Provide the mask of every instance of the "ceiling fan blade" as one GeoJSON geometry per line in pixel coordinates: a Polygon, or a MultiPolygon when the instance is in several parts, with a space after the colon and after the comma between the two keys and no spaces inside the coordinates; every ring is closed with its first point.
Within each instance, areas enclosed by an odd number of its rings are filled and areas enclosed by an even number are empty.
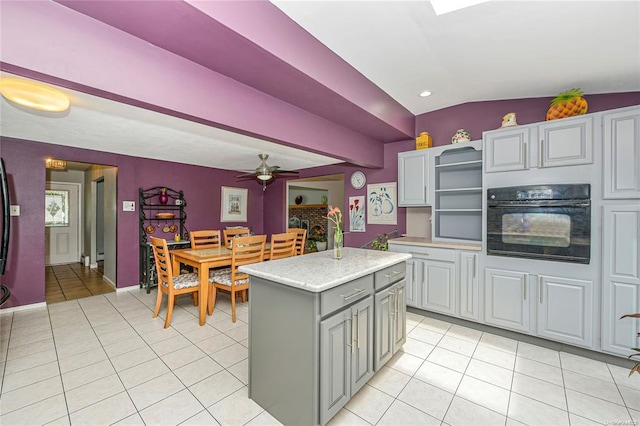
{"type": "Polygon", "coordinates": [[[254,172],[250,172],[252,173],[247,173],[235,176],[237,177],[235,178],[254,178],[256,177],[256,173],[254,172]]]}
{"type": "Polygon", "coordinates": [[[300,173],[299,171],[287,170],[278,170],[273,172],[275,174],[294,174],[296,175],[300,173]]]}

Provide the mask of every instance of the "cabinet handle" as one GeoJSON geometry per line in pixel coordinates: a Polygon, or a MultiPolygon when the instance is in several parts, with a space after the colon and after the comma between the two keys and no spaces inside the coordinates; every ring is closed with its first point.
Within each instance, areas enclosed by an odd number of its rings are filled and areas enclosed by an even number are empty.
{"type": "Polygon", "coordinates": [[[528,154],[527,149],[527,142],[525,142],[523,143],[524,147],[523,158],[524,169],[526,169],[528,168],[527,163],[528,154]]]}
{"type": "Polygon", "coordinates": [[[525,280],[523,288],[523,296],[524,300],[527,300],[527,281],[525,280]]]}
{"type": "Polygon", "coordinates": [[[429,253],[410,252],[409,252],[410,254],[420,257],[420,256],[424,256],[426,257],[430,255],[429,253]]]}
{"type": "Polygon", "coordinates": [[[358,349],[360,349],[359,329],[359,313],[356,309],[355,316],[356,317],[355,324],[356,332],[355,337],[356,335],[356,339],[355,341],[358,349]]]}
{"type": "Polygon", "coordinates": [[[354,351],[353,337],[354,335],[353,324],[354,322],[352,318],[346,318],[348,319],[346,320],[351,322],[351,326],[352,336],[351,344],[347,343],[347,347],[348,345],[351,349],[351,353],[355,352],[354,351]]]}
{"type": "Polygon", "coordinates": [[[414,261],[413,265],[413,269],[412,284],[415,285],[416,283],[417,269],[417,265],[414,261]]]}
{"type": "Polygon", "coordinates": [[[390,290],[389,291],[389,297],[392,298],[392,299],[389,304],[390,308],[390,312],[389,313],[390,317],[395,317],[396,313],[396,302],[394,298],[395,296],[395,291],[396,290],[392,289],[390,290]]]}
{"type": "Polygon", "coordinates": [[[347,301],[353,298],[358,296],[363,293],[367,291],[366,289],[358,289],[356,288],[354,293],[350,295],[346,296],[344,295],[340,295],[342,296],[344,301],[347,301]]]}
{"type": "Polygon", "coordinates": [[[539,284],[540,302],[541,305],[543,302],[543,285],[542,278],[540,275],[538,278],[539,284]]]}
{"type": "Polygon", "coordinates": [[[392,271],[394,272],[390,274],[386,274],[385,277],[386,278],[389,280],[394,277],[403,273],[399,271],[392,271]]]}
{"type": "Polygon", "coordinates": [[[543,167],[544,163],[544,140],[540,140],[540,147],[539,152],[540,150],[539,159],[539,167],[543,167]]]}
{"type": "Polygon", "coordinates": [[[426,185],[425,184],[424,191],[424,199],[426,203],[427,200],[427,192],[428,190],[426,185]]]}

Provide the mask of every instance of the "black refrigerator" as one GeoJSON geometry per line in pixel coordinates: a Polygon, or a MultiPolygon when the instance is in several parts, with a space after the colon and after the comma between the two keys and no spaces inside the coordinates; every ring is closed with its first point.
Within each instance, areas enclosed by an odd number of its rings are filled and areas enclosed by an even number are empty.
{"type": "Polygon", "coordinates": [[[1,194],[0,203],[0,214],[2,215],[1,230],[2,238],[0,242],[0,285],[1,289],[0,298],[0,307],[10,298],[10,290],[5,284],[4,275],[8,259],[10,230],[10,198],[6,170],[4,161],[0,156],[0,190],[1,194]]]}

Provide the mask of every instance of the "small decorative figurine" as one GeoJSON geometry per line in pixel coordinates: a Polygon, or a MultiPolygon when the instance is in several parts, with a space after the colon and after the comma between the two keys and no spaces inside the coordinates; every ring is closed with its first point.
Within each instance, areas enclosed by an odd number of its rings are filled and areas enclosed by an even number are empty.
{"type": "Polygon", "coordinates": [[[517,121],[516,120],[516,113],[512,112],[510,112],[505,115],[502,119],[502,123],[501,128],[514,126],[518,125],[517,121]]]}
{"type": "Polygon", "coordinates": [[[469,142],[471,141],[471,137],[469,133],[466,130],[462,129],[457,130],[457,131],[452,138],[452,144],[469,142]]]}

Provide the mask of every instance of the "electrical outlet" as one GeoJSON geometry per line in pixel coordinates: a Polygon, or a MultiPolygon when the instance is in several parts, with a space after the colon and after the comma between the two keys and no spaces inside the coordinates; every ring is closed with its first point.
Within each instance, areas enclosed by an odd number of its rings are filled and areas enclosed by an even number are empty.
{"type": "Polygon", "coordinates": [[[10,208],[10,216],[20,216],[20,206],[18,205],[11,205],[10,208]]]}
{"type": "Polygon", "coordinates": [[[135,211],[135,201],[123,201],[123,211],[135,211]]]}
{"type": "Polygon", "coordinates": [[[183,204],[183,200],[181,199],[175,199],[175,205],[181,205],[183,204]]]}

